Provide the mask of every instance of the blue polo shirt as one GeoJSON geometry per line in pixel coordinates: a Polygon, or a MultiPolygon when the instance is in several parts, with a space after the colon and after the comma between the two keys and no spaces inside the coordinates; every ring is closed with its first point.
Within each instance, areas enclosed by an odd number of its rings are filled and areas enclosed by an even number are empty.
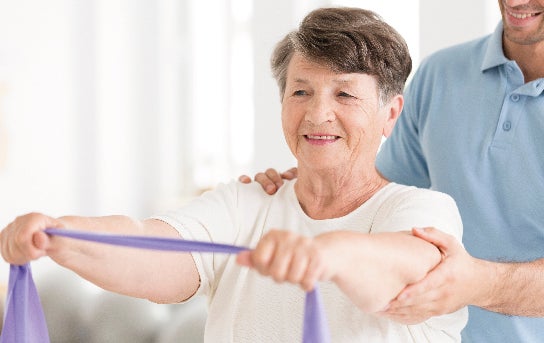
{"type": "MultiPolygon", "coordinates": [[[[464,244],[469,253],[476,257],[496,261],[528,261],[544,257],[544,78],[525,83],[522,73],[516,62],[505,58],[502,48],[502,23],[492,35],[439,51],[426,59],[415,74],[405,93],[405,108],[391,136],[384,142],[377,159],[377,167],[388,179],[400,183],[428,188],[449,194],[457,201],[464,225],[464,244]]],[[[471,307],[469,311],[469,322],[463,333],[463,342],[544,342],[544,318],[531,318],[506,316],[471,307]]]]}

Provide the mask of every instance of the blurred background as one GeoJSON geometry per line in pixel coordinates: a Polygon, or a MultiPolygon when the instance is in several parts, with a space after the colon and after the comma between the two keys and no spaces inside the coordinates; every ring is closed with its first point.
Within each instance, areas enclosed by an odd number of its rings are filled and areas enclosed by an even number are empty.
{"type": "MultiPolygon", "coordinates": [[[[67,214],[95,215],[122,214],[144,218],[162,209],[180,204],[204,190],[243,174],[252,175],[271,166],[283,170],[294,166],[294,161],[283,141],[278,90],[269,70],[269,57],[276,42],[297,26],[303,16],[316,7],[336,5],[355,6],[374,10],[403,35],[408,43],[416,68],[422,58],[440,48],[490,33],[500,19],[497,0],[472,1],[398,0],[277,0],[273,1],[227,0],[206,1],[200,0],[0,0],[0,228],[20,214],[34,210],[56,216],[67,214]]],[[[48,260],[33,263],[35,273],[47,280],[48,260]]],[[[0,283],[7,283],[8,265],[0,261],[0,283]]]]}

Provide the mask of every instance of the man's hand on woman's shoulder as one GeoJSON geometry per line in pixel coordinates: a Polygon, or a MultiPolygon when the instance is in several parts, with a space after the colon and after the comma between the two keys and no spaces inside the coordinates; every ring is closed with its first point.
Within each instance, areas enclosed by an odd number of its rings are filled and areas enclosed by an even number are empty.
{"type": "MultiPolygon", "coordinates": [[[[283,184],[283,180],[291,180],[297,177],[297,169],[298,168],[294,167],[280,174],[276,169],[270,168],[264,172],[260,172],[255,175],[254,181],[258,182],[267,193],[273,195],[283,184]]],[[[239,181],[243,183],[249,183],[253,181],[248,175],[243,175],[239,177],[239,181]]]]}

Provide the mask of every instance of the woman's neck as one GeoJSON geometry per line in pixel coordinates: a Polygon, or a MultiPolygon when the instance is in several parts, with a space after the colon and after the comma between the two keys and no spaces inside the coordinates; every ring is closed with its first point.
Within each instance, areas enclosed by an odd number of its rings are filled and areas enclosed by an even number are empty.
{"type": "Polygon", "coordinates": [[[311,175],[299,170],[299,174],[295,186],[295,192],[298,200],[304,212],[310,217],[314,219],[326,219],[342,217],[350,213],[359,207],[369,199],[389,182],[375,171],[362,175],[356,175],[349,173],[345,173],[341,177],[325,176],[314,174],[311,175]]]}

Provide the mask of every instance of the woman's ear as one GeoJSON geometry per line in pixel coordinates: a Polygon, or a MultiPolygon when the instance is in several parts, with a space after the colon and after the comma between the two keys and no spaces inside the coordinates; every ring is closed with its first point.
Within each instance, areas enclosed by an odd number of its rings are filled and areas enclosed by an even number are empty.
{"type": "Polygon", "coordinates": [[[399,94],[392,98],[387,106],[387,111],[388,111],[386,120],[383,129],[382,133],[384,137],[389,137],[395,125],[397,120],[401,113],[404,104],[404,100],[403,95],[399,94]]]}

